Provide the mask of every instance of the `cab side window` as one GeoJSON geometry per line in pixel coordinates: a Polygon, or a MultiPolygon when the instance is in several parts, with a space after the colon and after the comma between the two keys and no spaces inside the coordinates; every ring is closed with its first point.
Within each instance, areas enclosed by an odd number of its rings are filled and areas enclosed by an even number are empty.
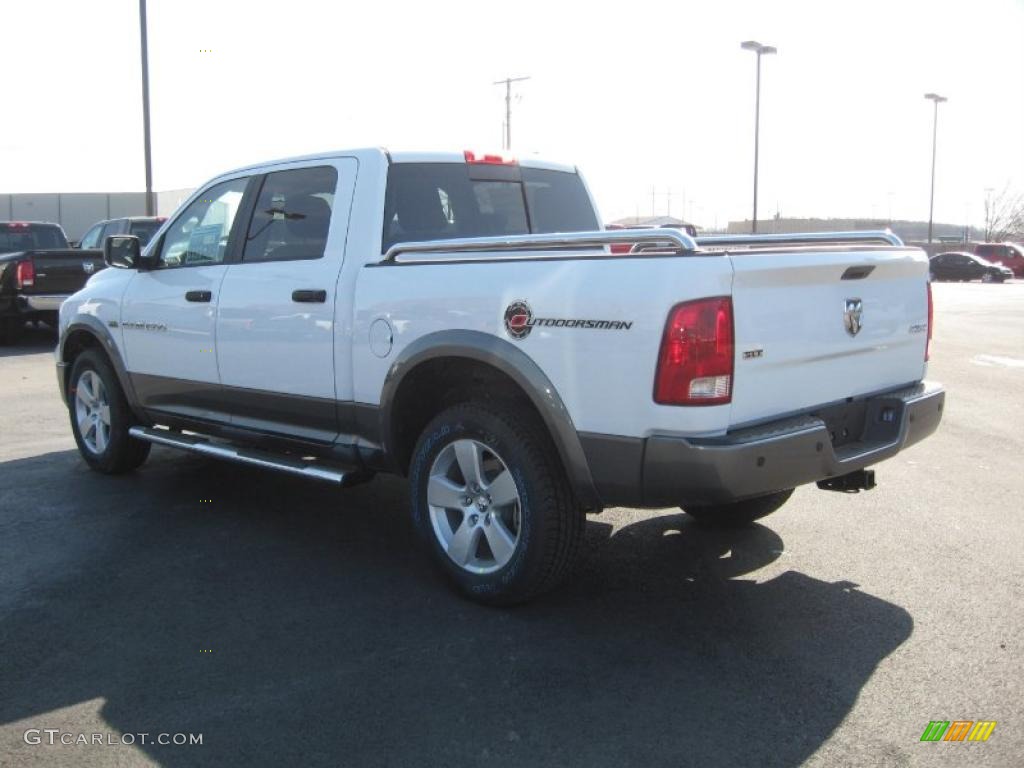
{"type": "Polygon", "coordinates": [[[318,259],[323,257],[329,232],[335,190],[338,178],[336,169],[328,165],[269,173],[263,181],[246,236],[242,259],[242,263],[318,259]]]}
{"type": "Polygon", "coordinates": [[[228,245],[228,239],[249,178],[241,178],[220,183],[206,190],[177,217],[167,230],[160,247],[160,261],[162,267],[179,267],[218,264],[224,261],[228,245]]]}
{"type": "Polygon", "coordinates": [[[109,236],[121,234],[122,230],[122,220],[113,220],[106,223],[99,238],[99,247],[102,247],[106,240],[109,236]]]}
{"type": "Polygon", "coordinates": [[[100,233],[103,227],[102,222],[90,228],[86,234],[81,239],[79,247],[83,249],[94,249],[100,247],[100,233]]]}

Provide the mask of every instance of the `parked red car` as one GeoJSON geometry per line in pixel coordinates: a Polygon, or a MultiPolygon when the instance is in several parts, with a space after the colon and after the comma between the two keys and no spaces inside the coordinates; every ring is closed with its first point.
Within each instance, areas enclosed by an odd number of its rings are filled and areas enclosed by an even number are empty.
{"type": "Polygon", "coordinates": [[[977,245],[974,250],[975,254],[997,264],[1001,264],[1009,268],[1017,278],[1024,278],[1024,244],[1010,242],[1002,243],[986,243],[977,245]]]}

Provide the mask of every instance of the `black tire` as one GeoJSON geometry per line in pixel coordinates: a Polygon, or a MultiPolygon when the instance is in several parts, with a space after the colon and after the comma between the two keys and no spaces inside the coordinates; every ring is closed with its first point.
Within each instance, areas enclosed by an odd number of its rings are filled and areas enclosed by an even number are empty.
{"type": "Polygon", "coordinates": [[[690,505],[681,508],[703,526],[721,528],[736,528],[743,527],[776,511],[788,501],[794,489],[790,489],[727,504],[702,506],[690,505]]]}
{"type": "Polygon", "coordinates": [[[68,389],[68,408],[73,433],[81,456],[92,469],[105,474],[121,474],[135,469],[144,463],[150,452],[151,443],[131,438],[127,430],[138,423],[129,407],[117,377],[106,357],[99,351],[87,350],[77,357],[72,367],[68,389]],[[93,435],[91,441],[83,437],[78,418],[78,386],[89,371],[98,377],[102,384],[109,410],[109,436],[100,450],[94,431],[86,427],[87,435],[93,435]]]}
{"type": "MultiPolygon", "coordinates": [[[[434,418],[423,431],[414,450],[409,472],[412,515],[416,529],[433,560],[463,594],[477,602],[494,605],[518,604],[553,588],[568,575],[576,558],[585,525],[585,512],[575,499],[559,459],[544,428],[530,411],[513,403],[499,403],[486,407],[473,402],[450,407],[434,418]],[[487,455],[504,465],[515,482],[518,535],[507,562],[491,573],[474,573],[453,561],[442,541],[428,502],[428,484],[441,452],[453,450],[455,442],[469,440],[482,447],[487,455]]],[[[473,511],[472,504],[465,513],[460,530],[473,511]]]]}

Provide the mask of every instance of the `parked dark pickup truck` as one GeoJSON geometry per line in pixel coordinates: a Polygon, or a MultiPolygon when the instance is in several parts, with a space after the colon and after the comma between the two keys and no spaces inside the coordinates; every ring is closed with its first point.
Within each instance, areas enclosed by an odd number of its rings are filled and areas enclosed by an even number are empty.
{"type": "Polygon", "coordinates": [[[83,287],[90,275],[105,266],[101,250],[71,249],[62,228],[58,224],[35,222],[0,222],[0,344],[9,344],[14,342],[27,321],[44,321],[56,328],[57,313],[63,300],[83,287]]]}

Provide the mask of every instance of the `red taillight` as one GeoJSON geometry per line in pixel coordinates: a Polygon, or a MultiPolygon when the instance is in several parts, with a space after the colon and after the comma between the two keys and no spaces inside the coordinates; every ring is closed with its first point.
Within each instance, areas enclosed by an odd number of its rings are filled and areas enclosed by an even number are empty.
{"type": "Polygon", "coordinates": [[[628,254],[632,251],[633,243],[616,243],[610,245],[610,252],[613,254],[628,254]]]}
{"type": "Polygon", "coordinates": [[[33,286],[35,277],[34,263],[30,260],[17,262],[15,277],[16,287],[19,289],[33,286]]]}
{"type": "Polygon", "coordinates": [[[472,151],[466,150],[464,153],[465,161],[470,164],[480,164],[509,165],[513,166],[519,164],[515,158],[496,154],[482,154],[478,155],[472,151]]]}
{"type": "Polygon", "coordinates": [[[927,282],[927,336],[925,358],[926,362],[930,360],[930,349],[933,333],[933,303],[931,282],[927,282]]]}
{"type": "Polygon", "coordinates": [[[683,303],[675,306],[669,314],[660,349],[654,392],[654,402],[669,405],[717,405],[731,402],[734,355],[733,315],[731,299],[726,296],[683,303]]]}

